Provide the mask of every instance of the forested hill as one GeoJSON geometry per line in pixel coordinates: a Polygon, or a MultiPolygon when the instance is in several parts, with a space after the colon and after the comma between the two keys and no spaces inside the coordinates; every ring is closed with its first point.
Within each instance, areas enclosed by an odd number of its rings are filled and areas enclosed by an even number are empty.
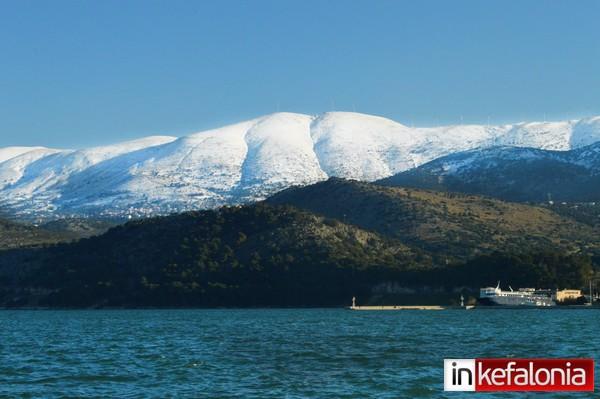
{"type": "Polygon", "coordinates": [[[513,203],[472,195],[382,186],[355,181],[334,178],[306,187],[291,188],[276,194],[266,201],[271,204],[288,204],[373,231],[388,237],[399,239],[411,247],[419,248],[433,256],[462,260],[494,251],[517,253],[535,248],[542,249],[558,249],[567,253],[596,252],[600,249],[600,236],[596,228],[559,215],[545,208],[513,203]]]}
{"type": "Polygon", "coordinates": [[[259,206],[223,208],[217,211],[194,212],[133,222],[112,229],[102,236],[85,239],[73,244],[62,244],[43,249],[16,251],[0,255],[0,284],[4,289],[4,304],[24,304],[101,306],[142,305],[200,305],[205,306],[311,305],[328,304],[367,288],[382,270],[405,270],[421,266],[412,250],[398,241],[288,207],[259,206]],[[13,263],[21,270],[30,270],[15,280],[13,263]],[[38,293],[39,298],[24,293],[26,287],[38,293]]]}
{"type": "Polygon", "coordinates": [[[455,298],[455,288],[493,284],[499,279],[529,286],[581,287],[591,272],[590,256],[597,254],[599,236],[593,227],[557,215],[549,210],[471,196],[383,187],[336,179],[299,189],[289,189],[265,203],[239,207],[226,207],[213,211],[191,212],[135,221],[111,229],[103,235],[45,247],[0,251],[0,304],[10,306],[324,306],[345,304],[354,295],[377,302],[389,300],[381,297],[381,286],[421,287],[426,286],[443,287],[455,298]]]}

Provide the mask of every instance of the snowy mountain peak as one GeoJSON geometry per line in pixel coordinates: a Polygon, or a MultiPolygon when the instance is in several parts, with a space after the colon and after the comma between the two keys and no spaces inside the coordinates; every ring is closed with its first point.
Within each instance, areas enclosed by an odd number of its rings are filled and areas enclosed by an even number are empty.
{"type": "Polygon", "coordinates": [[[218,206],[257,200],[290,186],[308,184],[333,176],[371,181],[383,178],[415,167],[442,156],[476,148],[488,148],[496,146],[525,147],[562,151],[582,147],[600,141],[600,117],[560,122],[527,122],[500,126],[458,125],[424,128],[413,128],[383,117],[349,112],[330,112],[315,116],[293,113],[281,112],[222,127],[199,132],[182,137],[152,136],[113,145],[77,150],[57,150],[40,147],[11,147],[0,149],[0,207],[17,215],[35,217],[45,217],[57,215],[144,215],[218,206]]]}

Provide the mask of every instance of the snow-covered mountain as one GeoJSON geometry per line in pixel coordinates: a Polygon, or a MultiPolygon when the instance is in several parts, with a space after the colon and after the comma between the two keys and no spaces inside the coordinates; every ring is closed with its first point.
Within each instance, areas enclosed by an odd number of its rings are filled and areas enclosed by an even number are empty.
{"type": "Polygon", "coordinates": [[[600,117],[569,121],[544,123],[524,123],[498,126],[462,125],[427,128],[411,128],[386,118],[356,113],[333,112],[315,116],[291,113],[278,113],[220,128],[201,132],[178,138],[165,136],[144,138],[114,145],[80,150],[59,150],[40,147],[12,147],[0,149],[0,209],[21,217],[49,217],[58,215],[137,216],[242,203],[263,198],[289,186],[308,184],[334,176],[369,181],[377,180],[405,171],[442,156],[465,150],[503,145],[566,151],[600,141],[600,117]]]}
{"type": "Polygon", "coordinates": [[[600,200],[600,142],[588,146],[568,151],[545,150],[532,148],[504,146],[470,150],[452,154],[442,157],[415,168],[381,180],[378,183],[383,185],[409,187],[479,194],[512,201],[540,202],[549,200],[558,201],[595,202],[600,200]]]}

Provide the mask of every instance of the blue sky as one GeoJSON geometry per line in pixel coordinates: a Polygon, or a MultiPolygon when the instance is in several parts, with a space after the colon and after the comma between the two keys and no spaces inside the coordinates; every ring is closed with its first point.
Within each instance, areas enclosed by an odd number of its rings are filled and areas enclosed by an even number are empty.
{"type": "Polygon", "coordinates": [[[180,135],[281,110],[315,114],[337,109],[383,115],[406,124],[429,125],[466,122],[509,122],[533,119],[562,119],[600,114],[600,1],[312,1],[306,0],[256,1],[59,1],[6,0],[0,3],[0,145],[41,145],[72,148],[109,143],[152,134],[180,135]]]}

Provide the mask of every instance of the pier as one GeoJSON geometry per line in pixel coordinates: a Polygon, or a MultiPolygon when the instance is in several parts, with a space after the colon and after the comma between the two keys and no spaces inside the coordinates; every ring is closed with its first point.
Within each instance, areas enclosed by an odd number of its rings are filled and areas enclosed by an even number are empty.
{"type": "Polygon", "coordinates": [[[474,306],[465,306],[461,295],[461,306],[454,306],[450,305],[446,306],[440,305],[369,305],[364,305],[356,305],[356,297],[352,297],[352,305],[346,309],[357,311],[383,311],[406,310],[435,310],[458,309],[472,309],[474,306]]]}
{"type": "Polygon", "coordinates": [[[393,305],[391,306],[350,306],[349,309],[359,311],[363,310],[364,311],[399,310],[442,310],[447,309],[453,307],[448,307],[436,305],[405,305],[407,306],[399,305],[393,305]]]}

